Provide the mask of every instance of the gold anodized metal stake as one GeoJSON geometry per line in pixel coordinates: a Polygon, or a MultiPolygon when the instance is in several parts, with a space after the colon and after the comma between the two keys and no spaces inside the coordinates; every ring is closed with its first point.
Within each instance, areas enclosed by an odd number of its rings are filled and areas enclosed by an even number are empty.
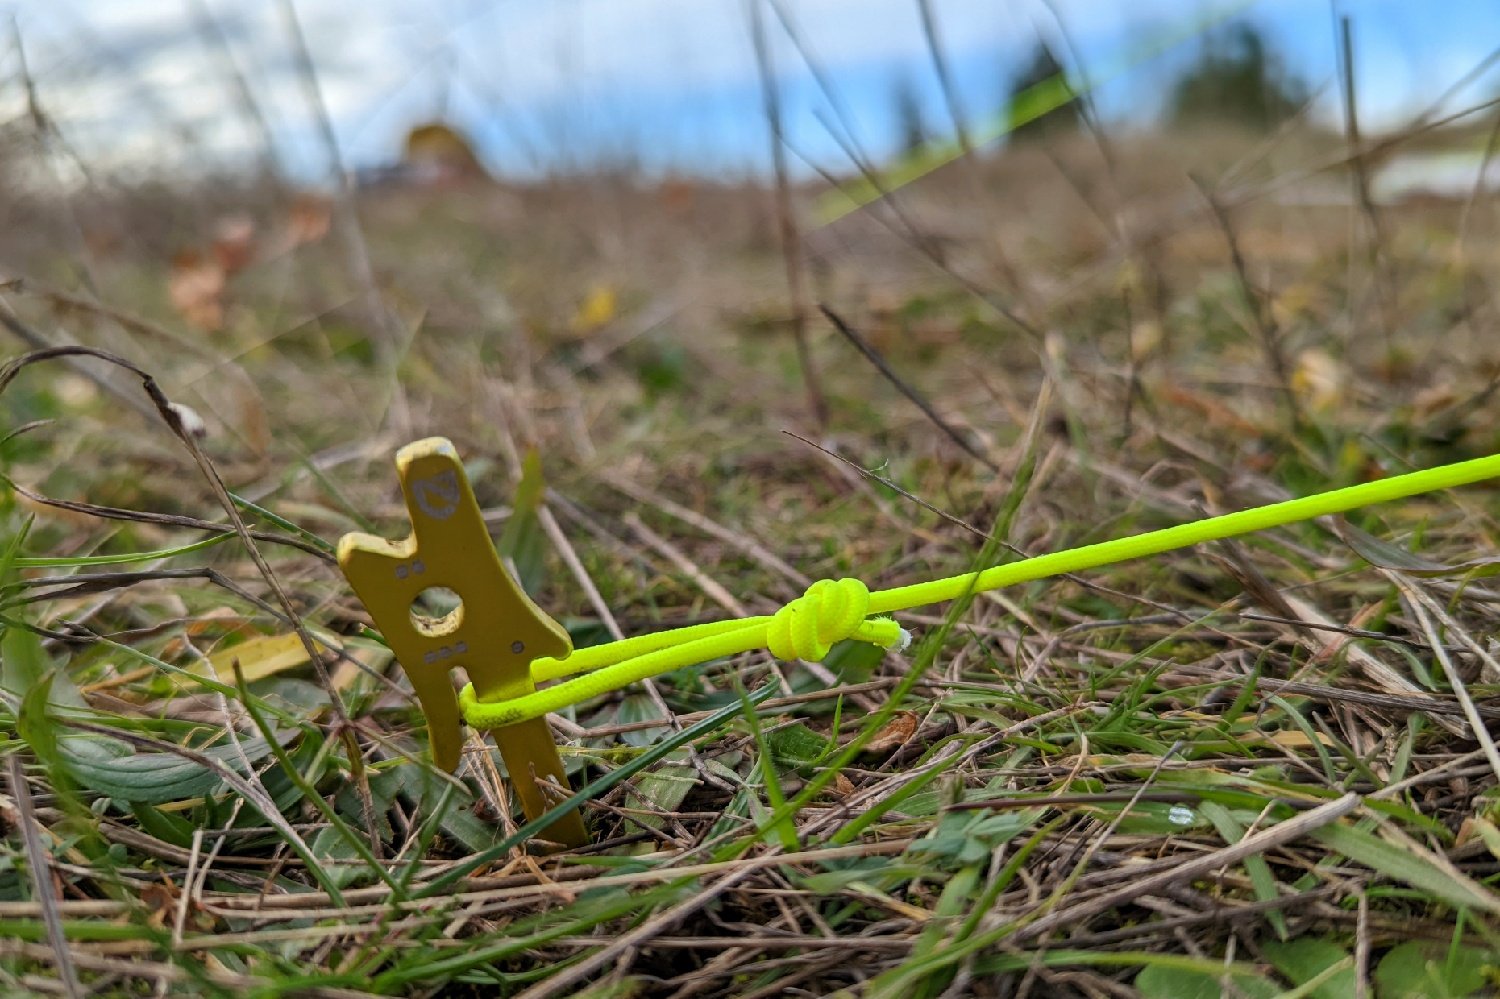
{"type": "MultiPolygon", "coordinates": [[[[534,691],[530,663],[540,657],[566,658],[573,650],[567,633],[528,597],[505,569],[496,552],[456,450],[446,438],[430,438],[402,447],[395,460],[413,531],[405,541],[393,542],[370,534],[352,533],[341,538],[337,554],[342,570],[411,681],[426,717],[435,764],[451,772],[458,767],[462,742],[459,705],[449,671],[462,665],[480,701],[507,700],[534,691]],[[460,605],[440,620],[425,619],[414,612],[414,603],[424,591],[443,587],[459,595],[460,605]]],[[[494,730],[494,736],[528,820],[545,813],[552,803],[538,782],[547,779],[566,789],[569,785],[546,720],[538,718],[494,730]]],[[[546,828],[544,838],[572,846],[585,844],[589,838],[576,809],[546,828]]]]}

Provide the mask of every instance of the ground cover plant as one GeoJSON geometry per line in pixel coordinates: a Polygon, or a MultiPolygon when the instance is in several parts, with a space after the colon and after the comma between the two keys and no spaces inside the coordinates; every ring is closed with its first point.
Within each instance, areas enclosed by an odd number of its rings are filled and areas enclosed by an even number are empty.
{"type": "MultiPolygon", "coordinates": [[[[471,733],[457,777],[433,769],[411,690],[331,559],[346,531],[406,532],[389,459],[408,440],[439,433],[459,445],[502,556],[578,645],[779,607],[822,577],[894,586],[1495,451],[1494,209],[1485,197],[1384,202],[1339,195],[1387,146],[1305,135],[1108,137],[1082,130],[955,162],[865,210],[822,224],[821,185],[786,191],[805,284],[789,305],[780,224],[770,190],[604,174],[520,185],[377,188],[334,199],[226,183],[28,195],[8,205],[0,318],[13,340],[3,374],[0,720],[6,768],[0,814],[0,981],[9,993],[259,995],[1465,996],[1490,991],[1500,964],[1494,619],[1495,487],[1480,485],[900,615],[917,642],[902,654],[841,644],[819,665],[753,655],[679,671],[552,719],[594,843],[550,853],[516,822],[493,745],[471,733]]],[[[1420,127],[1390,144],[1433,141],[1420,127]]]]}

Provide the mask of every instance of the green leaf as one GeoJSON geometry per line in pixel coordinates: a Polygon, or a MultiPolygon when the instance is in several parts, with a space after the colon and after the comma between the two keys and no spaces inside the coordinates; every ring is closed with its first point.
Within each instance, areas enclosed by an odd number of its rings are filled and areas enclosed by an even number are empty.
{"type": "Polygon", "coordinates": [[[612,979],[608,981],[588,986],[579,991],[573,993],[573,999],[635,999],[646,994],[655,981],[641,976],[628,976],[619,980],[612,979]]]}
{"type": "Polygon", "coordinates": [[[18,697],[24,697],[48,672],[53,674],[46,703],[60,707],[86,708],[87,704],[77,686],[70,677],[55,668],[42,646],[40,639],[35,633],[19,626],[8,626],[0,637],[0,688],[18,697]]]}
{"type": "Polygon", "coordinates": [[[1483,991],[1500,957],[1496,952],[1460,948],[1450,956],[1445,947],[1428,941],[1409,941],[1396,946],[1381,959],[1374,973],[1379,999],[1460,999],[1483,991]],[[1485,975],[1487,965],[1491,970],[1490,976],[1485,975]]]}
{"type": "MultiPolygon", "coordinates": [[[[1152,965],[1143,969],[1135,978],[1135,987],[1145,999],[1220,999],[1225,993],[1221,978],[1194,970],[1163,965],[1152,965]]],[[[1232,982],[1247,999],[1273,999],[1283,991],[1266,978],[1235,975],[1232,982]]]]}
{"type": "MultiPolygon", "coordinates": [[[[452,785],[428,765],[420,763],[402,763],[371,777],[372,793],[379,808],[387,788],[392,786],[411,809],[413,820],[420,818],[423,823],[436,822],[436,827],[470,854],[491,848],[501,839],[499,829],[492,823],[480,818],[473,810],[473,799],[465,792],[453,793],[452,785]]],[[[417,747],[404,740],[399,744],[414,753],[417,747]]]]}
{"type": "Polygon", "coordinates": [[[656,770],[644,775],[635,782],[634,791],[651,807],[665,811],[672,811],[678,808],[699,781],[694,769],[687,761],[688,757],[685,751],[679,754],[674,753],[671,761],[665,763],[656,770]]]}
{"type": "Polygon", "coordinates": [[[101,861],[109,847],[99,834],[97,822],[77,793],[78,789],[67,764],[63,735],[54,717],[51,702],[55,695],[51,692],[58,673],[49,669],[33,683],[22,698],[16,720],[17,733],[28,745],[46,773],[48,781],[65,817],[60,830],[64,836],[77,836],[79,848],[94,861],[101,861]]]}
{"type": "Polygon", "coordinates": [[[329,696],[327,690],[317,683],[290,676],[275,676],[252,684],[252,690],[270,707],[297,716],[305,717],[312,716],[329,705],[329,696]]]}
{"type": "MultiPolygon", "coordinates": [[[[1215,801],[1203,800],[1198,807],[1199,813],[1210,821],[1226,843],[1232,845],[1238,843],[1245,834],[1245,827],[1229,809],[1215,801]]],[[[1269,901],[1278,897],[1277,882],[1263,856],[1254,855],[1246,858],[1243,863],[1258,900],[1269,901]]],[[[1273,909],[1266,913],[1267,922],[1273,927],[1280,939],[1285,940],[1287,935],[1285,916],[1281,911],[1273,909]]]]}
{"type": "MultiPolygon", "coordinates": [[[[773,754],[754,708],[745,696],[742,688],[738,688],[742,703],[745,718],[757,746],[758,766],[763,778],[767,802],[773,810],[780,810],[785,806],[786,798],[773,754]]],[[[758,798],[751,794],[747,801],[752,819],[764,829],[774,830],[780,839],[784,850],[795,852],[799,846],[793,816],[788,816],[767,826],[763,824],[765,817],[758,798]]]]}
{"type": "MultiPolygon", "coordinates": [[[[868,680],[883,660],[886,650],[870,643],[857,641],[842,641],[834,644],[823,660],[823,665],[844,684],[862,683],[868,680]]],[[[823,686],[822,681],[818,681],[818,686],[823,686]]]]}
{"type": "Polygon", "coordinates": [[[546,489],[540,457],[533,447],[527,451],[523,459],[522,477],[517,485],[512,506],[512,513],[505,525],[497,544],[498,553],[514,570],[517,582],[527,593],[536,593],[545,581],[545,560],[546,542],[538,514],[546,489]]]}
{"type": "MultiPolygon", "coordinates": [[[[369,819],[374,828],[374,835],[384,842],[394,840],[396,833],[390,821],[390,812],[406,781],[401,769],[417,768],[383,767],[366,767],[364,785],[368,789],[370,810],[369,819]]],[[[339,815],[362,830],[366,828],[364,792],[358,780],[342,780],[337,789],[330,797],[339,815]]]]}
{"type": "Polygon", "coordinates": [[[924,865],[892,863],[887,857],[863,858],[850,862],[849,866],[809,875],[793,876],[794,883],[818,895],[831,895],[857,884],[868,884],[879,890],[888,891],[903,882],[917,879],[931,873],[931,868],[924,865]]]}
{"type": "Polygon", "coordinates": [[[440,817],[438,825],[441,831],[472,853],[493,848],[500,840],[500,830],[494,825],[481,819],[468,807],[449,805],[440,817]]]}
{"type": "Polygon", "coordinates": [[[1490,576],[1500,573],[1500,557],[1479,557],[1459,563],[1449,564],[1434,561],[1389,543],[1345,522],[1338,529],[1339,536],[1356,554],[1374,566],[1395,569],[1419,577],[1440,577],[1470,573],[1477,577],[1490,576]]]}
{"type": "Polygon", "coordinates": [[[766,733],[766,740],[773,759],[779,765],[793,767],[811,765],[821,759],[828,749],[828,740],[800,723],[793,723],[766,733]]]}
{"type": "Polygon", "coordinates": [[[144,832],[164,842],[184,848],[191,846],[195,826],[179,815],[158,809],[144,802],[131,802],[130,809],[144,832]]]}
{"type": "Polygon", "coordinates": [[[1456,907],[1465,907],[1491,913],[1500,913],[1500,902],[1494,894],[1455,870],[1442,868],[1431,859],[1399,845],[1385,841],[1373,833],[1351,825],[1333,824],[1316,830],[1310,835],[1330,848],[1391,878],[1423,891],[1456,907]]]}
{"type": "MultiPolygon", "coordinates": [[[[7,621],[0,637],[0,688],[19,698],[28,699],[43,677],[52,674],[41,703],[85,708],[86,703],[80,691],[65,672],[59,677],[41,644],[40,637],[19,622],[7,621]]],[[[27,526],[9,540],[0,556],[0,582],[7,587],[14,583],[19,554],[30,526],[29,520],[27,526]]],[[[51,726],[45,712],[33,711],[33,725],[51,726]]]]}
{"type": "MultiPolygon", "coordinates": [[[[675,811],[699,782],[696,771],[689,761],[689,752],[685,749],[673,753],[657,768],[639,777],[634,783],[633,791],[648,807],[665,812],[675,811]]],[[[632,815],[629,820],[651,828],[660,829],[664,824],[664,819],[649,815],[632,815]]]]}
{"type": "Polygon", "coordinates": [[[933,855],[951,860],[957,865],[975,864],[992,855],[994,850],[1030,829],[1047,810],[1043,807],[1018,809],[1009,809],[992,814],[979,811],[951,811],[944,814],[929,834],[913,843],[907,853],[933,855]]]}
{"type": "MultiPolygon", "coordinates": [[[[323,780],[332,759],[322,732],[314,726],[306,726],[301,729],[294,748],[287,754],[295,777],[288,772],[289,768],[278,765],[265,769],[261,776],[261,782],[279,812],[286,813],[304,800],[304,785],[315,785],[323,780]]],[[[282,742],[291,742],[290,737],[285,737],[282,742]]]]}
{"type": "Polygon", "coordinates": [[[1264,952],[1279,971],[1297,985],[1305,985],[1322,975],[1335,965],[1346,962],[1348,966],[1322,981],[1307,994],[1314,999],[1352,999],[1356,994],[1356,976],[1352,960],[1343,948],[1329,941],[1306,937],[1287,942],[1272,941],[1264,945],[1264,952]]]}
{"type": "MultiPolygon", "coordinates": [[[[661,722],[661,728],[670,728],[670,723],[666,715],[649,695],[642,693],[628,693],[621,700],[616,713],[616,724],[624,725],[650,721],[661,722]]],[[[654,744],[660,736],[661,729],[641,729],[620,733],[621,740],[627,744],[639,748],[643,748],[654,744]]]]}
{"type": "MultiPolygon", "coordinates": [[[[1120,822],[1118,828],[1122,835],[1170,835],[1183,833],[1197,826],[1206,825],[1197,809],[1184,805],[1145,801],[1129,804],[1129,811],[1120,822]]],[[[1103,816],[1108,816],[1111,821],[1128,807],[1125,803],[1106,802],[1091,807],[1103,816]]]]}
{"type": "MultiPolygon", "coordinates": [[[[191,759],[168,752],[134,753],[125,742],[101,737],[69,734],[58,740],[64,766],[79,788],[124,801],[156,805],[215,794],[223,789],[223,781],[216,772],[191,759]]],[[[243,775],[245,770],[240,753],[232,744],[195,751],[243,775]]],[[[270,747],[263,738],[241,739],[244,755],[253,764],[270,753],[270,747]]]]}
{"type": "Polygon", "coordinates": [[[86,566],[119,565],[135,564],[175,557],[218,545],[235,538],[234,533],[224,533],[182,545],[158,550],[95,556],[33,557],[19,556],[14,559],[14,565],[18,568],[42,568],[63,567],[70,568],[86,566]]]}
{"type": "Polygon", "coordinates": [[[358,853],[336,827],[330,825],[320,828],[309,845],[313,853],[328,871],[331,878],[339,888],[348,887],[359,881],[369,880],[369,872],[351,862],[358,859],[358,853]]]}
{"type": "MultiPolygon", "coordinates": [[[[917,938],[911,945],[909,964],[932,958],[954,935],[955,921],[975,904],[975,898],[982,887],[980,863],[960,868],[948,881],[917,938]]],[[[951,980],[953,970],[948,966],[932,975],[923,985],[935,986],[927,994],[936,994],[936,989],[951,980]]],[[[872,996],[882,994],[880,989],[871,989],[872,996]]]]}
{"type": "MultiPolygon", "coordinates": [[[[16,719],[17,730],[22,740],[26,742],[46,771],[59,795],[67,802],[73,798],[75,789],[69,780],[61,753],[57,728],[49,709],[51,690],[56,674],[49,671],[41,674],[25,689],[16,719]]],[[[9,629],[4,637],[8,640],[17,629],[9,629]]]]}

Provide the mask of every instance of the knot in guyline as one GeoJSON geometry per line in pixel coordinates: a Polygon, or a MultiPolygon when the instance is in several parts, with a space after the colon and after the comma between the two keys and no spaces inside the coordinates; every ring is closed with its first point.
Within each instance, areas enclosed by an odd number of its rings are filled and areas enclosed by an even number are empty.
{"type": "Polygon", "coordinates": [[[902,643],[906,633],[890,618],[867,619],[870,600],[869,589],[858,579],[845,578],[836,581],[824,579],[813,583],[803,595],[779,609],[767,626],[767,647],[777,659],[819,661],[826,655],[833,644],[844,639],[857,639],[888,648],[902,643]]]}

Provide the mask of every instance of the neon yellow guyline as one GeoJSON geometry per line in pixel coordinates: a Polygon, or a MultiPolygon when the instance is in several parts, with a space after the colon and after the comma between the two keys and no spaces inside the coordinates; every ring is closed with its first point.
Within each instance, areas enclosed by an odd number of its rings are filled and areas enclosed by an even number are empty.
{"type": "Polygon", "coordinates": [[[1500,477],[1500,455],[1493,455],[1187,523],[1148,533],[1039,556],[971,573],[874,592],[856,579],[821,580],[774,615],[734,619],[667,631],[580,650],[563,659],[539,658],[531,663],[533,681],[575,678],[513,699],[482,703],[470,685],[459,695],[463,718],[469,725],[486,730],[527,721],[670,670],[763,648],[782,659],[820,660],[835,641],[852,638],[888,648],[904,644],[907,634],[889,617],[872,617],[1058,575],[1077,572],[1396,500],[1500,477]]]}

